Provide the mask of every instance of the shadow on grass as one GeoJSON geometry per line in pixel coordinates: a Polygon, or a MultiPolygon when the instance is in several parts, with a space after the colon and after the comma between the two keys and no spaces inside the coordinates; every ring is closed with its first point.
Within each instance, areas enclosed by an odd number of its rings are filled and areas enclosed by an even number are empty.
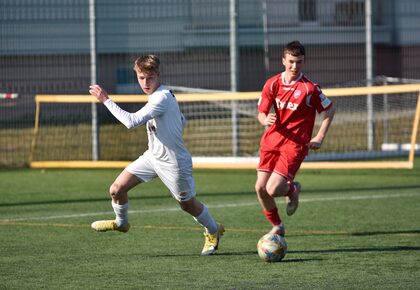
{"type": "MultiPolygon", "coordinates": [[[[403,252],[420,251],[420,247],[408,246],[391,246],[389,247],[373,247],[351,248],[324,249],[314,250],[298,250],[288,251],[287,256],[279,263],[301,263],[326,260],[318,257],[310,258],[293,258],[293,254],[324,254],[347,253],[364,253],[375,252],[379,253],[392,252],[403,252]]],[[[224,252],[215,254],[214,256],[204,257],[202,258],[213,259],[219,256],[225,257],[229,257],[254,256],[258,258],[258,254],[254,251],[243,251],[241,252],[224,252]]],[[[162,254],[160,255],[150,255],[149,257],[157,258],[186,257],[200,257],[196,254],[162,254]]]]}
{"type": "MultiPolygon", "coordinates": [[[[317,257],[309,258],[294,258],[294,254],[324,254],[347,253],[366,253],[373,252],[371,253],[400,252],[415,252],[420,251],[420,247],[414,246],[391,246],[387,247],[352,247],[331,249],[305,250],[289,250],[285,258],[280,263],[301,263],[317,261],[321,261],[327,259],[317,257]]],[[[219,257],[245,257],[245,256],[258,258],[258,255],[256,251],[239,251],[237,252],[219,252],[212,256],[202,257],[200,258],[208,259],[213,259],[219,257]]],[[[172,257],[177,258],[182,257],[199,258],[201,257],[195,253],[164,253],[166,254],[147,255],[148,257],[155,258],[170,258],[172,257]]]]}
{"type": "MultiPolygon", "coordinates": [[[[258,258],[258,255],[256,251],[244,251],[240,252],[227,252],[217,253],[213,256],[201,257],[196,254],[170,254],[152,255],[148,257],[159,258],[164,258],[177,257],[175,258],[184,257],[198,257],[206,259],[213,259],[219,257],[240,257],[245,256],[254,257],[258,258]]],[[[298,263],[316,261],[320,261],[324,259],[316,258],[306,258],[308,259],[301,258],[297,258],[295,259],[291,258],[289,259],[287,254],[286,257],[280,262],[283,263],[298,263]]]]}
{"type": "Polygon", "coordinates": [[[356,248],[344,248],[320,250],[312,250],[292,251],[288,251],[288,254],[292,254],[296,253],[305,254],[328,253],[356,253],[377,252],[391,252],[412,251],[420,251],[420,247],[408,246],[393,246],[389,247],[378,247],[356,248]]]}
{"type": "MultiPolygon", "coordinates": [[[[242,251],[240,252],[217,252],[215,255],[203,257],[204,258],[210,258],[220,256],[250,256],[257,255],[257,252],[255,251],[242,251]]],[[[181,254],[183,253],[178,253],[176,254],[165,254],[151,255],[151,257],[200,257],[200,255],[195,254],[197,253],[191,254],[186,254],[188,253],[181,254]]]]}
{"type": "MultiPolygon", "coordinates": [[[[308,189],[304,188],[303,191],[304,194],[318,193],[335,193],[339,192],[346,193],[344,192],[367,191],[399,190],[404,189],[420,189],[420,185],[406,185],[404,186],[395,186],[373,187],[368,187],[354,188],[354,187],[334,189],[308,189]]],[[[20,206],[35,205],[59,204],[78,203],[103,202],[109,202],[111,197],[105,197],[103,198],[97,198],[75,199],[57,200],[29,201],[10,203],[1,203],[0,207],[20,206]]],[[[247,196],[251,196],[255,195],[255,191],[242,192],[214,192],[210,193],[202,192],[203,193],[198,192],[197,197],[216,197],[218,196],[227,197],[238,196],[236,197],[247,196]]],[[[171,198],[169,192],[165,194],[161,194],[150,196],[143,196],[139,194],[134,193],[129,195],[130,200],[157,200],[162,199],[171,198]]]]}
{"type": "Polygon", "coordinates": [[[394,235],[413,234],[420,234],[420,230],[399,230],[397,231],[378,231],[360,232],[355,232],[350,234],[350,235],[355,236],[365,236],[384,235],[394,235]]]}
{"type": "Polygon", "coordinates": [[[378,231],[356,232],[344,232],[336,231],[338,232],[322,231],[310,231],[301,233],[289,234],[286,236],[290,237],[311,236],[321,236],[330,235],[351,236],[365,236],[386,235],[416,235],[420,234],[420,230],[396,230],[394,231],[378,231]]]}
{"type": "MultiPolygon", "coordinates": [[[[61,204],[78,203],[103,202],[110,202],[111,198],[103,197],[105,198],[95,198],[77,199],[55,200],[49,200],[29,201],[10,203],[1,203],[0,207],[21,206],[36,205],[61,204]]],[[[129,200],[149,200],[172,199],[172,198],[169,192],[166,194],[162,194],[150,196],[143,196],[136,194],[129,195],[129,200]]],[[[255,195],[255,192],[236,192],[232,193],[213,193],[207,194],[205,193],[196,195],[198,198],[208,196],[240,196],[255,195]]]]}
{"type": "MultiPolygon", "coordinates": [[[[220,256],[253,256],[258,257],[258,253],[255,251],[246,251],[242,252],[238,252],[222,253],[218,253],[215,255],[220,256]]],[[[301,258],[295,259],[288,258],[289,256],[290,251],[288,251],[288,253],[284,259],[284,260],[280,261],[283,263],[295,263],[302,262],[319,261],[324,259],[316,258],[309,258],[305,259],[301,258]]]]}
{"type": "MultiPolygon", "coordinates": [[[[61,204],[80,203],[100,202],[105,201],[110,202],[111,198],[97,198],[91,199],[93,198],[89,199],[79,199],[59,200],[47,200],[19,202],[13,203],[4,203],[0,204],[0,207],[21,206],[36,205],[61,204]]],[[[136,199],[134,198],[129,198],[132,199],[136,199]]]]}

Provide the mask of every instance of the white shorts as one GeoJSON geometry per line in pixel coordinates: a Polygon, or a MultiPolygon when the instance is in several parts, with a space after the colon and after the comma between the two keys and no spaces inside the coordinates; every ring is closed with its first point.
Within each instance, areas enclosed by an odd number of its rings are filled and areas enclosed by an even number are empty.
{"type": "Polygon", "coordinates": [[[164,184],[169,190],[174,198],[178,201],[186,201],[192,198],[196,195],[195,184],[192,174],[192,162],[185,162],[185,164],[180,164],[176,165],[157,159],[147,150],[144,154],[127,166],[126,170],[137,177],[144,182],[147,182],[158,176],[164,184]]]}

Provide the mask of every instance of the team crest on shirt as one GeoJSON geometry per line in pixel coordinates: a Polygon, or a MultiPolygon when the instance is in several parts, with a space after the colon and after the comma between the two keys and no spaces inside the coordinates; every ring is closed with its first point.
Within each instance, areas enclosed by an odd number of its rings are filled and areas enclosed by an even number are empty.
{"type": "Polygon", "coordinates": [[[299,90],[295,90],[293,94],[293,95],[295,99],[299,98],[302,92],[299,90]]]}

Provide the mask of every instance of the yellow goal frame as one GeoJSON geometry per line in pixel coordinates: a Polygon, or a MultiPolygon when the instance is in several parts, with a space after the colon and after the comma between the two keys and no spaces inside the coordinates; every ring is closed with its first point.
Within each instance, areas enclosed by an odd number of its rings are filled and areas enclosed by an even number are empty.
{"type": "MultiPolygon", "coordinates": [[[[405,84],[403,85],[379,86],[363,87],[323,89],[324,94],[331,97],[401,93],[418,92],[416,109],[412,128],[410,149],[408,155],[408,160],[404,161],[340,161],[318,162],[303,162],[301,169],[412,169],[414,165],[415,149],[420,118],[420,84],[405,84]]],[[[36,145],[39,127],[40,104],[44,102],[53,103],[94,103],[99,101],[89,95],[35,95],[36,108],[35,121],[31,149],[29,156],[29,166],[32,168],[123,168],[131,162],[129,161],[33,161],[33,155],[36,145]]],[[[210,101],[258,100],[260,92],[225,92],[221,93],[199,93],[177,94],[177,102],[210,101]]],[[[193,157],[194,164],[194,168],[206,168],[223,169],[227,168],[246,169],[255,169],[259,158],[247,158],[239,162],[235,162],[228,158],[225,161],[215,162],[210,161],[211,158],[199,161],[193,157]]],[[[109,97],[116,102],[147,102],[147,96],[143,95],[110,95],[109,97]]]]}

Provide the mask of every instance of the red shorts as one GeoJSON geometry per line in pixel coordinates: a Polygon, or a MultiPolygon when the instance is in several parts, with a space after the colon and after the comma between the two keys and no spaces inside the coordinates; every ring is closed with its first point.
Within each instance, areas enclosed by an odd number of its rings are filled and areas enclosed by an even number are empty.
{"type": "Polygon", "coordinates": [[[284,177],[292,182],[303,161],[308,153],[307,146],[301,145],[294,142],[288,139],[284,138],[280,143],[280,149],[274,149],[261,147],[260,154],[260,160],[258,165],[257,170],[262,171],[267,171],[274,172],[284,177]]]}

